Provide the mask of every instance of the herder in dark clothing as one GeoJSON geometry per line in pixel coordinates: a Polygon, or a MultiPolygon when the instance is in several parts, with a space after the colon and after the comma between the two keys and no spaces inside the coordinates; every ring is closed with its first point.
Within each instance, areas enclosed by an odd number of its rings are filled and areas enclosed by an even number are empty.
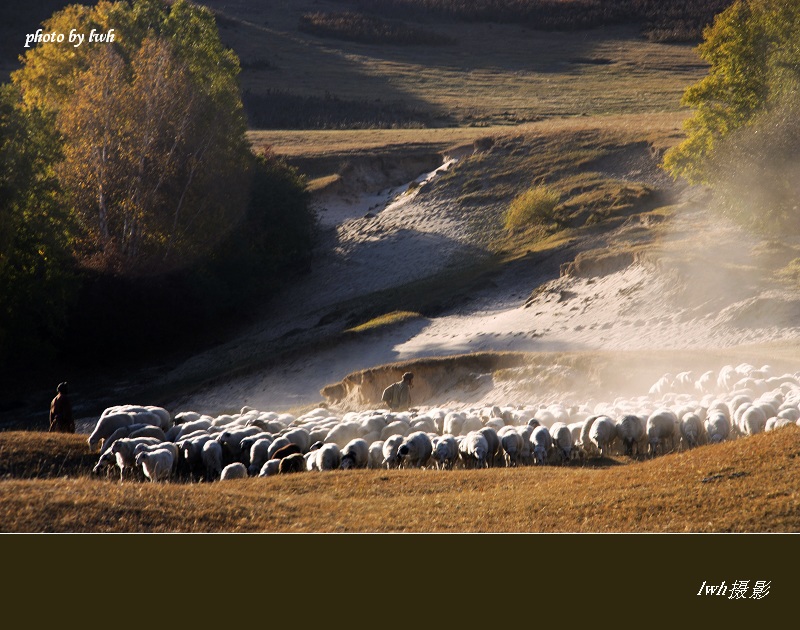
{"type": "Polygon", "coordinates": [[[386,403],[392,411],[403,411],[408,410],[411,404],[410,393],[410,389],[412,386],[413,374],[408,372],[403,375],[401,380],[390,385],[384,390],[382,397],[382,401],[386,403]]]}
{"type": "Polygon", "coordinates": [[[67,382],[63,382],[57,386],[57,396],[51,401],[49,421],[50,419],[49,432],[56,432],[75,433],[75,426],[71,404],[67,394],[68,390],[67,382]]]}

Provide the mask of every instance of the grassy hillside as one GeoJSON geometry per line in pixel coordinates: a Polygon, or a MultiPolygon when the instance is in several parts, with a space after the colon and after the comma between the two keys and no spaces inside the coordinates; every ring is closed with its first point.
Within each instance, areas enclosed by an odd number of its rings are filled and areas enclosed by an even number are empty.
{"type": "Polygon", "coordinates": [[[621,457],[599,460],[587,466],[443,471],[428,470],[354,471],[300,474],[217,483],[151,483],[90,478],[90,457],[77,455],[85,446],[85,435],[51,435],[42,450],[43,433],[0,432],[0,532],[26,532],[795,532],[800,531],[800,503],[795,482],[800,470],[800,428],[790,428],[640,462],[621,457]]]}
{"type": "Polygon", "coordinates": [[[211,0],[206,4],[216,11],[223,39],[241,56],[243,70],[241,80],[253,128],[429,127],[463,125],[515,124],[551,116],[675,110],[682,91],[706,71],[690,44],[663,44],[644,40],[638,26],[626,25],[567,32],[547,32],[520,25],[439,19],[429,27],[455,43],[444,45],[400,45],[364,43],[319,37],[300,30],[301,18],[309,12],[342,12],[350,3],[301,1],[289,4],[270,0],[257,4],[211,0]]]}

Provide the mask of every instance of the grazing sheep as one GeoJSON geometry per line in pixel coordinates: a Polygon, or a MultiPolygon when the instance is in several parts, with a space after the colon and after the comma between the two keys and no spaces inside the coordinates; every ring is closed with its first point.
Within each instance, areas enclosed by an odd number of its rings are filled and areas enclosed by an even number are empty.
{"type": "Polygon", "coordinates": [[[741,434],[747,436],[751,436],[760,433],[764,431],[767,419],[766,414],[760,406],[751,405],[745,409],[739,418],[738,427],[741,434]]]}
{"type": "Polygon", "coordinates": [[[180,449],[176,444],[169,442],[160,442],[156,444],[140,444],[135,446],[134,451],[134,458],[138,457],[138,455],[144,452],[150,452],[158,450],[168,450],[173,454],[172,465],[169,476],[175,476],[177,472],[180,458],[180,449]]]}
{"type": "Polygon", "coordinates": [[[303,454],[298,452],[287,456],[281,459],[278,468],[278,474],[286,474],[304,472],[306,463],[303,454]]]}
{"type": "Polygon", "coordinates": [[[186,468],[188,473],[195,475],[200,467],[205,468],[202,458],[202,451],[205,444],[210,441],[214,441],[213,436],[208,434],[203,433],[194,437],[189,437],[181,441],[176,443],[179,448],[181,453],[180,460],[186,468]]]}
{"type": "Polygon", "coordinates": [[[225,466],[222,470],[220,476],[220,481],[239,479],[243,479],[247,477],[247,468],[240,462],[235,462],[225,466]]]}
{"type": "Polygon", "coordinates": [[[496,430],[491,427],[481,427],[478,431],[483,434],[486,439],[488,447],[486,462],[488,467],[493,467],[495,463],[495,459],[502,456],[502,450],[499,437],[496,430]]]}
{"type": "Polygon", "coordinates": [[[295,428],[283,434],[283,437],[287,439],[290,442],[296,444],[300,447],[300,452],[304,453],[308,451],[311,444],[310,434],[305,428],[295,428]]]}
{"type": "Polygon", "coordinates": [[[449,434],[445,434],[432,441],[432,457],[437,468],[441,470],[452,470],[459,456],[458,447],[458,443],[453,435],[449,434]]]}
{"type": "Polygon", "coordinates": [[[401,461],[398,455],[398,450],[406,437],[403,435],[393,435],[384,440],[383,449],[383,464],[388,469],[399,468],[401,461]]]}
{"type": "Polygon", "coordinates": [[[101,416],[98,420],[92,432],[87,440],[90,452],[94,452],[97,448],[101,441],[111,437],[118,429],[135,424],[132,416],[128,413],[113,413],[101,416]]]}
{"type": "Polygon", "coordinates": [[[329,443],[324,445],[316,451],[316,466],[318,471],[330,471],[339,469],[341,462],[341,453],[340,449],[336,443],[329,443]]]}
{"type": "Polygon", "coordinates": [[[290,456],[296,454],[303,454],[300,446],[294,443],[289,443],[275,451],[270,454],[269,453],[271,449],[268,448],[268,455],[269,459],[282,459],[290,456]]]}
{"type": "Polygon", "coordinates": [[[533,432],[538,426],[538,422],[536,426],[528,424],[523,426],[515,427],[523,439],[522,449],[519,455],[519,460],[525,465],[530,465],[534,463],[533,452],[533,446],[531,439],[533,432]]]}
{"type": "Polygon", "coordinates": [[[706,440],[706,432],[705,427],[699,416],[695,413],[687,413],[681,417],[680,429],[683,442],[690,448],[704,444],[706,440]]]}
{"type": "Polygon", "coordinates": [[[357,438],[347,443],[341,452],[341,458],[340,469],[359,469],[367,467],[369,458],[369,445],[363,438],[357,438]]]}
{"type": "Polygon", "coordinates": [[[261,428],[254,426],[241,428],[227,429],[217,435],[215,439],[222,446],[223,456],[223,460],[228,463],[232,463],[241,459],[242,455],[242,440],[247,437],[261,432],[261,428]]]}
{"type": "Polygon", "coordinates": [[[547,461],[553,445],[552,437],[547,426],[541,425],[535,428],[530,438],[534,460],[537,465],[544,465],[547,461]]]}
{"type": "Polygon", "coordinates": [[[599,452],[601,457],[606,457],[609,453],[612,442],[617,437],[616,424],[611,418],[605,415],[601,415],[594,420],[589,431],[589,438],[596,452],[599,452]]]}
{"type": "Polygon", "coordinates": [[[276,452],[280,449],[291,444],[289,440],[282,436],[279,436],[272,442],[268,449],[268,455],[270,459],[273,459],[276,452]]]}
{"type": "Polygon", "coordinates": [[[200,419],[202,414],[192,411],[186,411],[184,412],[180,412],[175,415],[174,420],[175,425],[180,425],[189,423],[200,419]]]}
{"type": "MultiPolygon", "coordinates": [[[[120,481],[124,480],[124,474],[126,469],[134,469],[137,465],[135,459],[135,448],[141,444],[157,445],[162,442],[155,438],[142,437],[140,438],[120,438],[113,443],[110,448],[101,458],[108,457],[103,461],[107,463],[110,458],[113,457],[120,471],[120,481]]],[[[100,461],[95,467],[100,466],[100,461]]]]}
{"type": "Polygon", "coordinates": [[[665,446],[665,442],[669,440],[671,450],[675,448],[675,440],[679,435],[679,428],[676,436],[676,426],[680,426],[675,414],[670,409],[662,408],[653,412],[648,418],[646,425],[646,432],[648,437],[649,447],[649,455],[654,456],[658,454],[658,449],[660,445],[663,455],[665,446]]]}
{"type": "Polygon", "coordinates": [[[163,481],[169,478],[175,464],[175,459],[174,452],[166,447],[154,450],[145,450],[136,455],[135,462],[136,466],[141,468],[145,476],[152,482],[163,481]]]}
{"type": "Polygon", "coordinates": [[[206,431],[212,426],[210,421],[206,419],[199,419],[175,425],[179,429],[172,440],[176,442],[196,431],[206,431]]]}
{"type": "Polygon", "coordinates": [[[510,430],[502,432],[500,435],[501,446],[506,466],[511,467],[515,467],[520,463],[523,450],[523,436],[511,426],[510,430]]]}
{"type": "Polygon", "coordinates": [[[624,455],[633,457],[635,448],[637,456],[639,453],[639,443],[645,438],[645,426],[639,416],[632,414],[627,414],[617,420],[617,435],[622,442],[624,449],[624,455]]]}
{"type": "Polygon", "coordinates": [[[571,457],[571,451],[573,447],[572,435],[566,423],[557,420],[549,429],[553,443],[553,446],[563,463],[570,461],[571,457]]]}
{"type": "Polygon", "coordinates": [[[223,455],[222,446],[216,441],[211,439],[204,442],[201,448],[200,457],[203,467],[206,480],[211,481],[220,478],[223,468],[223,455]]]}
{"type": "Polygon", "coordinates": [[[727,440],[730,434],[730,419],[723,413],[718,411],[708,415],[704,424],[709,443],[719,443],[727,440]]]}
{"type": "Polygon", "coordinates": [[[424,432],[418,431],[410,434],[405,438],[397,450],[397,455],[403,465],[410,468],[417,467],[425,467],[432,454],[432,444],[428,435],[424,432]]]}
{"type": "Polygon", "coordinates": [[[580,438],[578,444],[580,446],[588,453],[596,453],[595,446],[590,437],[591,428],[594,423],[600,416],[598,415],[590,415],[584,422],[581,431],[580,438]]]}
{"type": "Polygon", "coordinates": [[[459,444],[459,453],[466,468],[486,468],[489,454],[489,445],[484,434],[478,431],[472,431],[465,435],[459,444]]]}
{"type": "Polygon", "coordinates": [[[261,469],[264,463],[270,459],[268,453],[269,446],[272,444],[271,440],[265,438],[261,438],[252,443],[250,447],[249,462],[248,472],[250,476],[256,476],[261,469]]]}
{"type": "Polygon", "coordinates": [[[383,468],[383,446],[385,442],[378,440],[371,443],[369,447],[368,458],[368,469],[379,469],[383,468]]]}
{"type": "Polygon", "coordinates": [[[277,475],[280,463],[281,460],[273,459],[265,462],[260,471],[258,477],[266,477],[270,476],[277,475]]]}
{"type": "MultiPolygon", "coordinates": [[[[130,438],[132,432],[151,425],[140,424],[133,424],[121,427],[116,430],[107,438],[102,440],[102,446],[100,450],[100,457],[107,452],[115,441],[121,438],[130,438]]],[[[137,436],[140,437],[159,437],[157,436],[137,436]]],[[[159,438],[163,441],[164,437],[159,438]]],[[[163,430],[161,434],[163,437],[163,430]]]]}

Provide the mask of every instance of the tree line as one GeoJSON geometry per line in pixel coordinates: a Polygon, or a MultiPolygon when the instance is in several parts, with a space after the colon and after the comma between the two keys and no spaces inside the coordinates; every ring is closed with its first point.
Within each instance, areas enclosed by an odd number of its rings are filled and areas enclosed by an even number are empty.
{"type": "MultiPolygon", "coordinates": [[[[355,5],[365,12],[376,12],[382,15],[408,19],[428,16],[467,21],[521,24],[541,30],[580,30],[622,24],[641,24],[646,37],[659,41],[698,41],[702,35],[702,29],[712,21],[714,16],[730,5],[733,0],[705,0],[701,2],[694,0],[356,0],[355,5]]],[[[353,0],[335,0],[344,4],[353,5],[353,0]]]]}

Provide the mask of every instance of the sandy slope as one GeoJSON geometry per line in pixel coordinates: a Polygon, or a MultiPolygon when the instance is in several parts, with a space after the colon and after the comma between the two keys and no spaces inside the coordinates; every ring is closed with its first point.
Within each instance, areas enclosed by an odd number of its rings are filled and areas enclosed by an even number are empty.
{"type": "MultiPolygon", "coordinates": [[[[431,320],[421,319],[313,352],[292,353],[275,365],[223,381],[205,384],[201,389],[171,402],[173,410],[194,409],[213,414],[247,405],[262,409],[287,409],[320,401],[319,389],[356,370],[400,360],[486,350],[557,351],[725,348],[800,338],[800,297],[773,280],[774,272],[798,255],[794,245],[763,244],[709,211],[702,197],[692,190],[681,191],[683,204],[655,226],[650,219],[634,216],[613,231],[585,239],[578,250],[569,246],[552,254],[555,260],[525,259],[510,266],[469,302],[431,320]],[[609,264],[603,254],[614,251],[634,252],[609,264]],[[577,258],[568,272],[558,273],[559,264],[577,258]]],[[[325,200],[321,217],[326,236],[314,271],[277,301],[286,305],[285,313],[273,313],[233,342],[217,347],[176,368],[172,375],[190,375],[210,361],[240,362],[247,353],[256,354],[289,332],[299,338],[311,330],[325,329],[320,319],[338,301],[429,275],[476,254],[462,219],[454,215],[445,203],[417,195],[420,188],[325,200]]],[[[641,156],[607,165],[617,175],[665,186],[653,163],[643,163],[641,156]]],[[[490,388],[470,393],[474,401],[495,399],[504,393],[490,388]]],[[[422,186],[437,173],[421,176],[422,186]]],[[[458,392],[443,393],[452,403],[458,392]]]]}

